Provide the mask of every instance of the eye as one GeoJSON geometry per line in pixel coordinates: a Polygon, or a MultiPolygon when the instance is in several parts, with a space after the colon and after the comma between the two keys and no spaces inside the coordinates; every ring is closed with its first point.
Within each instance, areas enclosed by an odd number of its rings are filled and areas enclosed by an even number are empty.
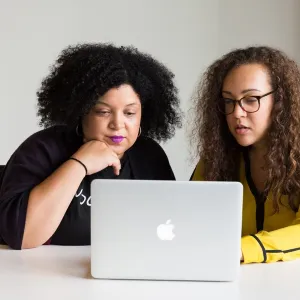
{"type": "Polygon", "coordinates": [[[102,116],[107,116],[111,113],[109,112],[111,111],[100,110],[96,111],[96,113],[102,116]]]}
{"type": "Polygon", "coordinates": [[[224,105],[225,104],[232,104],[234,100],[226,98],[223,98],[224,105]]]}
{"type": "Polygon", "coordinates": [[[252,96],[251,96],[244,98],[243,101],[244,102],[247,104],[253,104],[257,102],[258,101],[256,97],[252,96]]]}
{"type": "Polygon", "coordinates": [[[125,114],[128,116],[132,116],[136,114],[135,112],[126,112],[125,114]]]}

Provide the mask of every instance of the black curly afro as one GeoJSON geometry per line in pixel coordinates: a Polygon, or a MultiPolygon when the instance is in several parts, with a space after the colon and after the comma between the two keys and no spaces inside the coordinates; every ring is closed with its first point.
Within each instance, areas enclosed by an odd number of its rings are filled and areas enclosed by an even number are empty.
{"type": "Polygon", "coordinates": [[[142,106],[142,115],[141,126],[143,135],[159,141],[165,141],[174,135],[176,127],[181,127],[181,111],[179,107],[178,91],[173,82],[174,74],[162,64],[147,54],[139,52],[135,47],[117,47],[111,44],[81,44],[64,49],[51,69],[49,76],[44,79],[38,92],[38,114],[41,126],[46,127],[63,124],[75,128],[84,115],[88,113],[100,97],[110,89],[125,84],[131,85],[140,98],[142,106]]]}

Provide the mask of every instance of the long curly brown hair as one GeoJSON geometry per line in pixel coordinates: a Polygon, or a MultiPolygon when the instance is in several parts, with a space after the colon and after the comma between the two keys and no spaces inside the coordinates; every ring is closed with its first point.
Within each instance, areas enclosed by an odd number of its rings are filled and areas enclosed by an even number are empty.
{"type": "Polygon", "coordinates": [[[194,102],[193,112],[195,116],[193,124],[192,141],[196,147],[196,152],[204,163],[204,180],[219,181],[238,181],[239,177],[240,157],[242,148],[236,141],[229,131],[225,117],[217,108],[222,89],[223,82],[226,76],[232,69],[245,64],[257,63],[266,67],[269,73],[272,86],[276,91],[274,95],[274,105],[271,116],[272,120],[267,136],[267,153],[265,157],[265,167],[267,171],[267,181],[265,187],[265,192],[272,192],[274,201],[274,210],[278,213],[281,202],[281,195],[289,195],[289,205],[293,210],[297,210],[296,199],[300,191],[300,73],[297,64],[282,52],[273,48],[262,46],[235,50],[225,55],[211,65],[204,74],[199,84],[194,102]]]}

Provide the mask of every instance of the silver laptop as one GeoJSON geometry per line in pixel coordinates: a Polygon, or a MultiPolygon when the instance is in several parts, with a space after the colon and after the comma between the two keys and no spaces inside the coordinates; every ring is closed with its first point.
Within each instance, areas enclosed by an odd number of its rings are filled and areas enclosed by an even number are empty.
{"type": "Polygon", "coordinates": [[[91,273],[94,278],[105,279],[169,280],[188,281],[234,281],[238,276],[240,262],[243,186],[237,182],[205,182],[169,181],[111,180],[94,180],[91,185],[91,273]]]}

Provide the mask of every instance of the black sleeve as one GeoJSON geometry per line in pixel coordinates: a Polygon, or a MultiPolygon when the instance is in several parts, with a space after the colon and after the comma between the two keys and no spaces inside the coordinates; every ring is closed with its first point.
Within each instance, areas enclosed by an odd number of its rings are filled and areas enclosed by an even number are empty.
{"type": "Polygon", "coordinates": [[[0,181],[0,235],[3,241],[13,249],[21,249],[25,223],[29,194],[34,187],[39,184],[45,179],[62,163],[61,148],[55,139],[49,137],[42,133],[37,133],[28,138],[15,152],[11,157],[2,173],[0,181]]]}

